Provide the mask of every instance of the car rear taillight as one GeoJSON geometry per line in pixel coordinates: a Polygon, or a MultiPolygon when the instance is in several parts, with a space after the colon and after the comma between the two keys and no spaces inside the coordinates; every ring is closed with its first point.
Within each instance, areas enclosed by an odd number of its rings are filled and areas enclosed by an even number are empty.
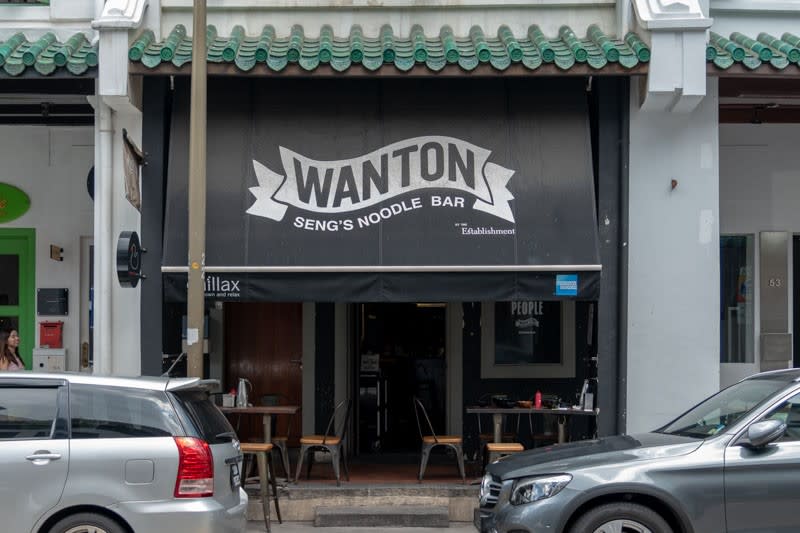
{"type": "Polygon", "coordinates": [[[192,437],[174,437],[179,453],[179,464],[174,494],[175,498],[196,498],[213,496],[213,459],[210,447],[206,441],[192,437]]]}

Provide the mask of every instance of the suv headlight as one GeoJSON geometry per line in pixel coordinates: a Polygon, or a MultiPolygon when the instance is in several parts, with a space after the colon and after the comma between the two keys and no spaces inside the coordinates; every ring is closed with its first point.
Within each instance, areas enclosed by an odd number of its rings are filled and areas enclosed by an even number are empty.
{"type": "Polygon", "coordinates": [[[572,476],[568,474],[543,477],[523,478],[515,482],[513,486],[510,501],[511,505],[519,505],[533,502],[552,497],[561,491],[572,480],[572,476]]]}

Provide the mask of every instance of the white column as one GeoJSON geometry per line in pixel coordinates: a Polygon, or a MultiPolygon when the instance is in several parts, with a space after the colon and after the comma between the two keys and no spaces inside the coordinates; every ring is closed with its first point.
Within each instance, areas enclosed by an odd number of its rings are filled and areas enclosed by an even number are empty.
{"type": "Polygon", "coordinates": [[[653,430],[719,388],[719,209],[718,98],[716,79],[709,78],[706,96],[691,114],[641,110],[638,79],[631,82],[629,197],[628,281],[627,312],[626,433],[653,430]]]}
{"type": "MultiPolygon", "coordinates": [[[[96,0],[93,27],[98,31],[101,53],[98,75],[96,104],[95,223],[95,303],[94,312],[95,340],[94,373],[136,376],[141,373],[140,325],[140,290],[119,286],[116,274],[116,248],[119,232],[125,230],[140,231],[140,214],[125,198],[124,182],[122,129],[127,129],[129,135],[140,147],[142,116],[132,101],[132,88],[128,83],[128,58],[129,32],[135,31],[141,26],[148,0],[96,0]]],[[[154,3],[154,10],[160,6],[154,3]]]]}
{"type": "Polygon", "coordinates": [[[113,266],[111,227],[111,205],[113,200],[112,189],[112,154],[113,134],[112,113],[110,107],[103,102],[102,98],[95,98],[96,132],[94,195],[94,292],[93,299],[94,339],[94,355],[93,374],[110,374],[113,370],[111,364],[111,325],[113,320],[111,306],[111,277],[113,266]]]}

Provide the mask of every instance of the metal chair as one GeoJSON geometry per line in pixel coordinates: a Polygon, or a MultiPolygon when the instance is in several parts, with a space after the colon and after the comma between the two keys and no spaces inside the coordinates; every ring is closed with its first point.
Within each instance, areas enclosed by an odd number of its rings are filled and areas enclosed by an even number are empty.
{"type": "MultiPolygon", "coordinates": [[[[349,421],[351,402],[348,398],[336,405],[327,425],[324,435],[305,435],[300,438],[301,448],[296,472],[295,481],[299,480],[305,455],[307,451],[323,450],[331,454],[333,470],[336,478],[337,486],[340,486],[340,462],[343,467],[347,481],[350,481],[346,453],[343,447],[349,421]],[[336,427],[337,414],[340,414],[340,424],[337,431],[333,432],[336,427]]],[[[307,479],[311,478],[310,473],[313,462],[313,453],[308,458],[307,479]]]]}
{"type": "Polygon", "coordinates": [[[458,469],[463,482],[466,482],[463,451],[463,440],[461,436],[443,435],[437,436],[423,403],[417,398],[413,397],[415,416],[420,437],[422,441],[421,460],[418,480],[421,484],[431,451],[437,446],[447,446],[454,450],[458,465],[458,469]],[[428,435],[423,434],[422,425],[420,419],[420,412],[422,413],[429,433],[428,435]]]}

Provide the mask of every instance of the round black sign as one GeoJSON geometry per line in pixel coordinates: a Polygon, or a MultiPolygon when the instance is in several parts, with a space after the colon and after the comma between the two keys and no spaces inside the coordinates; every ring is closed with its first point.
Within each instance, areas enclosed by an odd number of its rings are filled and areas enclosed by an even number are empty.
{"type": "Polygon", "coordinates": [[[94,166],[92,166],[87,176],[87,190],[89,195],[92,200],[94,200],[94,166]]]}
{"type": "Polygon", "coordinates": [[[137,232],[131,231],[124,231],[120,233],[117,248],[117,273],[120,284],[124,287],[136,287],[141,276],[141,258],[142,250],[137,232]]]}

